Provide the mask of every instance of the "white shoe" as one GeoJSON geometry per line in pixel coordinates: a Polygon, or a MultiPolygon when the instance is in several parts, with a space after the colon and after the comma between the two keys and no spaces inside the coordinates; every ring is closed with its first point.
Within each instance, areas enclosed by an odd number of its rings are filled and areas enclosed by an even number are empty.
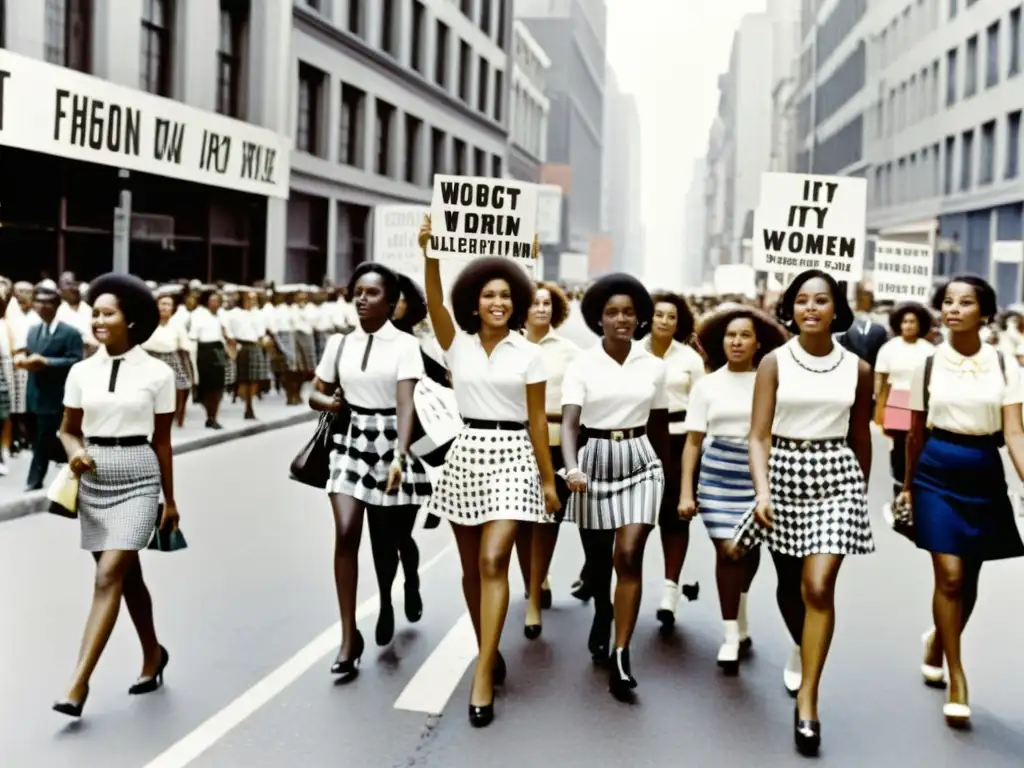
{"type": "Polygon", "coordinates": [[[679,585],[675,582],[665,579],[663,586],[661,601],[656,615],[658,620],[662,625],[664,629],[668,629],[674,625],[676,611],[680,600],[681,592],[679,585]]]}
{"type": "Polygon", "coordinates": [[[789,659],[783,672],[783,680],[786,690],[794,697],[799,690],[802,683],[802,669],[801,650],[799,646],[794,646],[789,659]]]}
{"type": "Polygon", "coordinates": [[[882,509],[883,518],[889,528],[895,527],[895,522],[892,510],[892,503],[885,503],[882,509]]]}
{"type": "MultiPolygon", "coordinates": [[[[935,666],[922,663],[920,669],[925,685],[932,687],[944,687],[946,683],[945,672],[943,666],[935,666]]],[[[925,632],[921,639],[925,652],[929,648],[933,641],[936,631],[934,627],[925,632]]]]}
{"type": "Polygon", "coordinates": [[[739,636],[739,643],[741,655],[747,654],[752,646],[752,640],[749,634],[749,627],[747,617],[747,593],[741,593],[737,620],[739,636]]]}
{"type": "Polygon", "coordinates": [[[955,728],[963,728],[969,726],[970,722],[971,712],[969,705],[952,702],[946,702],[943,706],[943,714],[948,726],[955,728]]]}
{"type": "Polygon", "coordinates": [[[739,670],[740,646],[740,635],[737,621],[724,621],[724,640],[718,652],[717,663],[726,675],[737,675],[739,670]]]}

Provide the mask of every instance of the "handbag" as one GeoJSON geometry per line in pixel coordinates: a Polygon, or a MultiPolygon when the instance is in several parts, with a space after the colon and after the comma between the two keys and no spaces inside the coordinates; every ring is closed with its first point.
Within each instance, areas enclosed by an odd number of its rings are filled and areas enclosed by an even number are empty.
{"type": "Polygon", "coordinates": [[[883,422],[883,428],[888,432],[909,432],[911,427],[912,412],[909,408],[910,392],[901,390],[891,390],[887,401],[884,407],[883,422]]]}
{"type": "Polygon", "coordinates": [[[175,527],[168,531],[161,528],[159,523],[163,515],[164,504],[158,506],[157,524],[152,537],[148,546],[149,550],[164,552],[173,552],[183,550],[187,548],[187,542],[179,527],[175,527]]]}
{"type": "Polygon", "coordinates": [[[77,518],[78,495],[79,489],[79,478],[73,473],[68,465],[64,465],[59,470],[56,478],[47,490],[46,495],[49,502],[48,512],[71,519],[77,518]]]}
{"type": "MultiPolygon", "coordinates": [[[[322,490],[326,488],[330,475],[330,453],[333,447],[333,438],[335,434],[347,432],[352,413],[344,399],[337,413],[321,413],[312,437],[303,447],[291,462],[289,474],[291,480],[322,490]]],[[[342,335],[334,363],[334,370],[337,371],[345,344],[348,336],[342,335]]]]}

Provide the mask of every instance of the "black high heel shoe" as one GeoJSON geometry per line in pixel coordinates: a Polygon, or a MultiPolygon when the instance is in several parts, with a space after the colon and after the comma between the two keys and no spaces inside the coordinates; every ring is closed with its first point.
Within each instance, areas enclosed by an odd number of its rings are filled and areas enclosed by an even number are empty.
{"type": "Polygon", "coordinates": [[[612,618],[602,612],[597,612],[594,617],[588,639],[588,649],[591,653],[593,664],[606,664],[609,658],[609,649],[612,618]]]}
{"type": "Polygon", "coordinates": [[[355,649],[351,658],[342,660],[336,660],[332,665],[330,669],[330,673],[339,677],[337,683],[343,683],[352,681],[358,676],[361,657],[365,649],[365,645],[363,637],[357,629],[355,641],[355,649]]]}
{"type": "Polygon", "coordinates": [[[423,603],[418,580],[414,582],[407,580],[404,586],[404,610],[407,620],[411,623],[417,623],[422,618],[423,612],[423,603]]]}
{"type": "Polygon", "coordinates": [[[391,642],[394,636],[395,628],[395,618],[393,605],[389,603],[386,604],[382,603],[380,607],[378,618],[375,629],[375,641],[378,646],[386,646],[391,642]]]}
{"type": "Polygon", "coordinates": [[[589,601],[593,595],[592,591],[583,578],[575,580],[571,587],[571,595],[575,598],[585,603],[589,601]]]}
{"type": "Polygon", "coordinates": [[[165,669],[169,661],[169,655],[166,649],[162,645],[160,646],[161,658],[158,668],[153,676],[141,678],[128,688],[128,695],[141,695],[151,693],[157,690],[163,685],[165,669]]]}
{"type": "Polygon", "coordinates": [[[615,699],[624,703],[631,703],[634,697],[633,691],[637,688],[638,684],[632,675],[628,648],[616,648],[612,655],[609,690],[615,699]]]}
{"type": "Polygon", "coordinates": [[[494,706],[493,701],[490,704],[478,706],[470,703],[468,709],[468,715],[470,724],[476,728],[482,728],[491,724],[494,719],[494,706]]]}
{"type": "Polygon", "coordinates": [[[499,650],[496,655],[492,675],[492,681],[495,686],[501,686],[505,684],[507,676],[507,665],[499,650]]]}
{"type": "Polygon", "coordinates": [[[800,719],[798,708],[794,708],[794,741],[798,753],[806,757],[815,757],[819,752],[821,740],[821,721],[800,719]]]}
{"type": "Polygon", "coordinates": [[[80,718],[89,695],[89,690],[87,687],[85,694],[79,702],[74,702],[67,699],[55,702],[52,706],[53,711],[74,718],[80,718]]]}
{"type": "Polygon", "coordinates": [[[540,624],[524,625],[524,636],[530,641],[539,639],[542,633],[542,625],[540,624]]]}
{"type": "Polygon", "coordinates": [[[553,604],[553,597],[552,590],[548,588],[542,588],[541,595],[541,606],[542,610],[547,610],[551,608],[553,604]]]}

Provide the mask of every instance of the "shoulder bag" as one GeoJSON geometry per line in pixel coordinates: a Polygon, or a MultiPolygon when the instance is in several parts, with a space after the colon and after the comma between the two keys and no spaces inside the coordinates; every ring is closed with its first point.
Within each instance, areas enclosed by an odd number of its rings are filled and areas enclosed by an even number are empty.
{"type": "MultiPolygon", "coordinates": [[[[351,416],[347,403],[343,400],[337,413],[321,412],[314,434],[292,461],[290,467],[290,479],[312,487],[325,489],[330,475],[329,461],[335,435],[347,432],[351,416]]],[[[334,361],[334,367],[340,388],[340,374],[338,368],[347,337],[343,334],[334,361]]]]}

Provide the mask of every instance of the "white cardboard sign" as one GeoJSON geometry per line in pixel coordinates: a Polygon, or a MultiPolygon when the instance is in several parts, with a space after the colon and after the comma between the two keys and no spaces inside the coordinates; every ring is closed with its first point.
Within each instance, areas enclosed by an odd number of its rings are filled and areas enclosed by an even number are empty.
{"type": "Polygon", "coordinates": [[[557,185],[538,185],[537,232],[540,244],[552,244],[561,242],[562,204],[562,189],[557,185]]]}
{"type": "Polygon", "coordinates": [[[892,301],[898,303],[908,301],[927,302],[931,294],[934,257],[933,250],[930,246],[880,240],[875,243],[875,261],[873,281],[874,298],[879,301],[892,301]]]}
{"type": "Polygon", "coordinates": [[[374,208],[373,225],[373,260],[399,273],[404,274],[420,283],[423,281],[423,255],[418,243],[419,231],[431,209],[424,205],[379,205],[374,208]]]}
{"type": "Polygon", "coordinates": [[[264,128],[110,82],[65,67],[57,66],[0,49],[0,145],[66,158],[278,198],[289,197],[290,139],[264,128]]]}
{"type": "Polygon", "coordinates": [[[853,282],[862,280],[866,241],[866,180],[862,178],[767,172],[762,175],[760,203],[755,213],[752,259],[755,269],[772,273],[783,272],[796,273],[817,267],[838,279],[853,282]]]}

